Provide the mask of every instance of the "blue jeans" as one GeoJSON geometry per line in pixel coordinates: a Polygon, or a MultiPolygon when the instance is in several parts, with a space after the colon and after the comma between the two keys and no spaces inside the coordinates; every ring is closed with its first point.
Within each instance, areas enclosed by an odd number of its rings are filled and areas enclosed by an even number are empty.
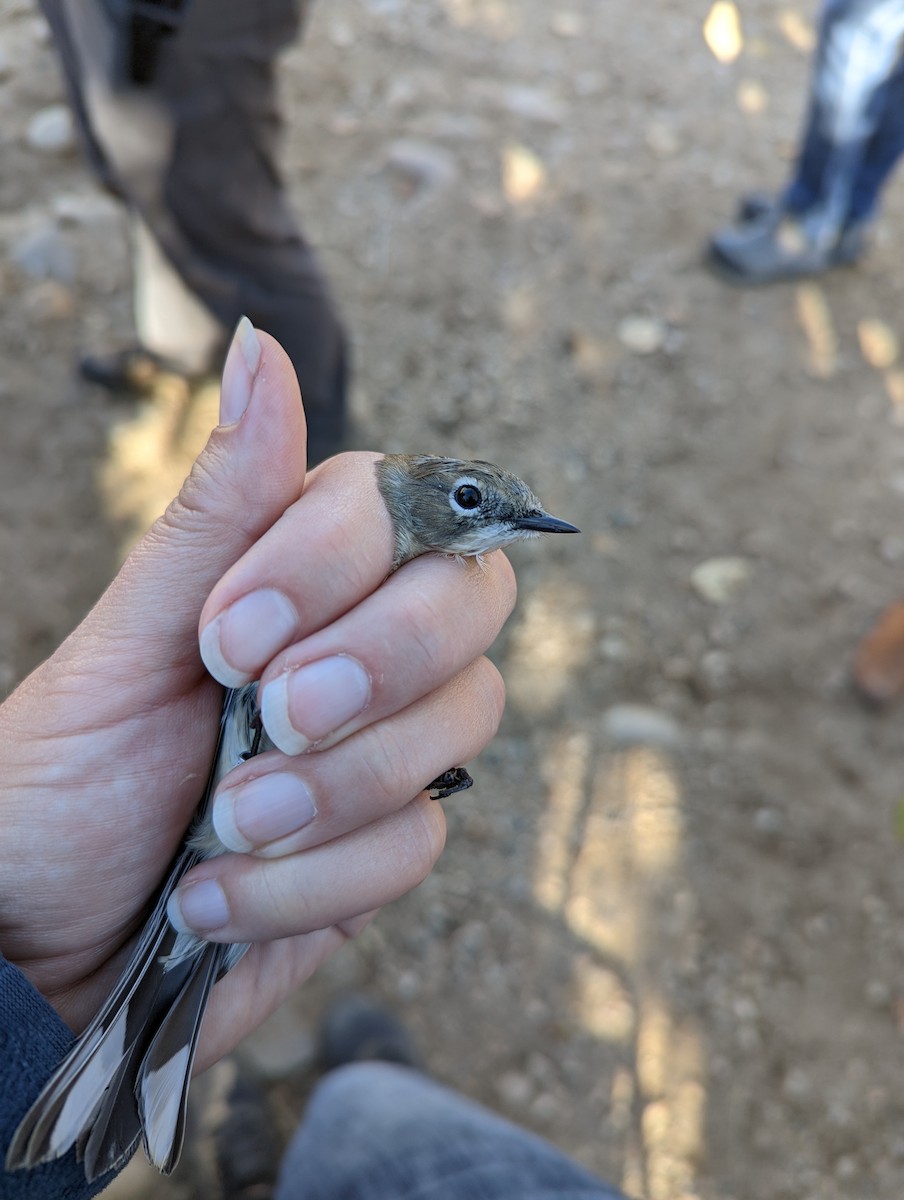
{"type": "Polygon", "coordinates": [[[869,219],[877,206],[879,193],[904,149],[904,0],[827,0],[822,13],[808,117],[795,176],[785,195],[785,206],[801,217],[814,244],[832,244],[845,227],[869,219]]]}
{"type": "Polygon", "coordinates": [[[342,1067],[328,1074],[314,1091],[304,1118],[283,1161],[274,1200],[556,1200],[623,1200],[622,1196],[543,1141],[408,1068],[382,1063],[361,1063],[342,1067]]]}

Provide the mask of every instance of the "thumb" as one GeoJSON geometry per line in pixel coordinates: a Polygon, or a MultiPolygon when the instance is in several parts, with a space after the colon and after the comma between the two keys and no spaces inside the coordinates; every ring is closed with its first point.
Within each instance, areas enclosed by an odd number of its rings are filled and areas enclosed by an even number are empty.
{"type": "Polygon", "coordinates": [[[222,575],[301,495],[305,474],[306,426],[296,374],[288,357],[277,341],[241,318],[226,359],[221,392],[220,419],[177,496],[134,550],[79,631],[96,637],[100,655],[111,654],[121,662],[123,639],[131,645],[130,672],[146,672],[162,681],[167,667],[184,668],[197,675],[204,674],[197,647],[198,618],[207,595],[222,575]]]}

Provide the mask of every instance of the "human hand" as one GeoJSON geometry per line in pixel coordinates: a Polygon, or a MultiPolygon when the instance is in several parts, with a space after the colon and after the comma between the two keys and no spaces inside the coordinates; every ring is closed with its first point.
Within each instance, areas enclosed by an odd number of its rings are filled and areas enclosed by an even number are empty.
{"type": "Polygon", "coordinates": [[[216,807],[218,831],[241,852],[199,864],[183,882],[181,913],[201,933],[191,909],[214,879],[230,914],[204,933],[211,940],[256,944],[214,991],[204,1024],[198,1060],[202,1067],[229,1050],[382,905],[418,884],[439,857],[444,835],[442,809],[418,790],[449,765],[472,758],[492,736],[502,711],[502,682],[483,655],[514,603],[514,578],[502,553],[491,554],[482,570],[433,556],[417,559],[386,580],[393,551],[392,526],[377,491],[372,454],[341,455],[304,476],[304,417],[289,359],[264,333],[232,344],[224,375],[221,420],[178,497],[135,550],[105,595],[73,634],[0,708],[0,940],[7,958],[22,969],[76,1031],[82,1029],[108,992],[128,957],[148,903],[184,834],[204,785],[216,734],[222,691],[204,669],[198,650],[199,625],[207,662],[226,684],[258,677],[285,693],[284,711],[304,734],[279,740],[290,753],[313,741],[312,752],[293,758],[274,750],[233,770],[220,787],[216,807]],[[318,811],[303,826],[305,787],[318,811]],[[356,712],[340,711],[351,694],[356,712]]]}

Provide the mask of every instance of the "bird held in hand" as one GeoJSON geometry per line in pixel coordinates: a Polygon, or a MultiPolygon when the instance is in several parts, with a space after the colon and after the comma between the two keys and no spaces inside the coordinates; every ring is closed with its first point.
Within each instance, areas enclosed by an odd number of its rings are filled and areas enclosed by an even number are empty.
{"type": "MultiPolygon", "coordinates": [[[[169,1174],[178,1162],[184,1135],[188,1088],[202,1020],[213,985],[241,959],[248,946],[207,942],[191,933],[177,931],[167,918],[167,902],[186,872],[199,862],[226,852],[214,829],[211,816],[213,795],[221,779],[239,763],[274,747],[261,722],[255,682],[226,692],[213,764],[193,824],[164,881],[130,959],[106,1002],[72,1047],[21,1122],[6,1154],[6,1169],[31,1168],[61,1156],[75,1146],[89,1182],[126,1161],[141,1137],[149,1160],[161,1171],[169,1174]]],[[[377,484],[393,523],[395,542],[392,570],[430,550],[460,557],[477,557],[510,543],[546,532],[579,532],[575,527],[548,514],[524,482],[491,463],[421,455],[388,455],[376,463],[377,484]]],[[[464,768],[454,768],[426,787],[441,798],[470,785],[464,768]]]]}

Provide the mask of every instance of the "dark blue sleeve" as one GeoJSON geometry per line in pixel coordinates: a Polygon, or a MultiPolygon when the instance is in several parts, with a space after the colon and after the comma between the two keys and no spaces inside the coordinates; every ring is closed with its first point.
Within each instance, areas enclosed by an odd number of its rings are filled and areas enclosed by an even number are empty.
{"type": "Polygon", "coordinates": [[[74,1036],[52,1007],[16,968],[0,957],[0,1149],[0,1197],[4,1200],[88,1200],[108,1185],[114,1175],[110,1174],[93,1184],[88,1184],[73,1151],[57,1161],[29,1171],[6,1172],[3,1167],[6,1151],[18,1124],[50,1075],[73,1043],[74,1036]]]}

